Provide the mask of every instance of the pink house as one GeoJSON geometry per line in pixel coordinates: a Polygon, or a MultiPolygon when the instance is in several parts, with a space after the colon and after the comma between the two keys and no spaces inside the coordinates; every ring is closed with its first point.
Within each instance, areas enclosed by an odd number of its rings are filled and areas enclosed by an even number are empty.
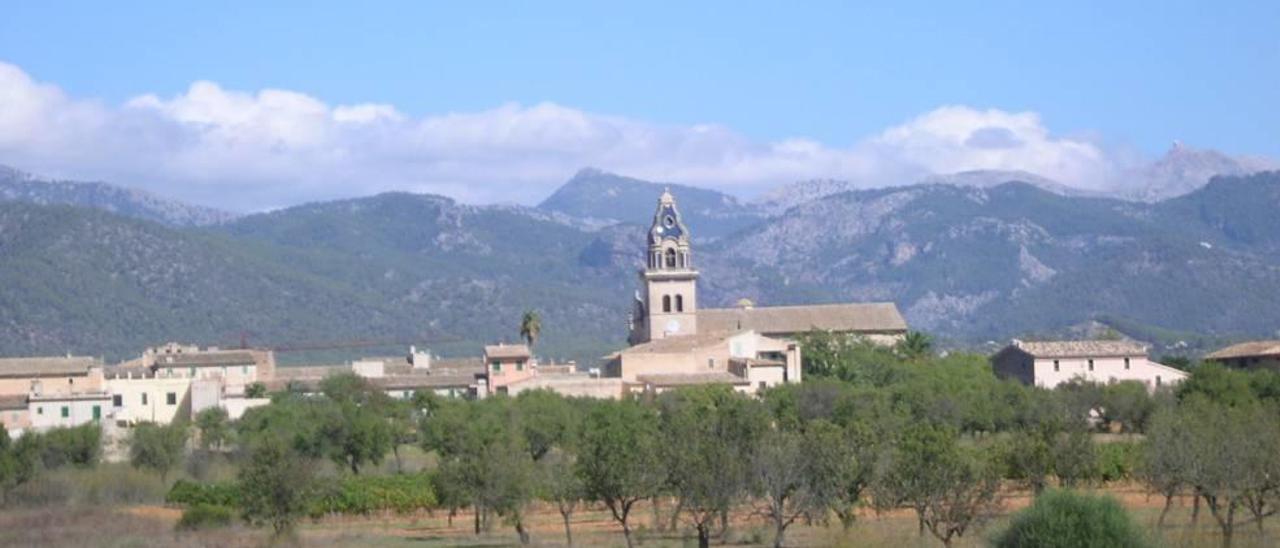
{"type": "Polygon", "coordinates": [[[1026,342],[1017,340],[990,358],[997,377],[1016,379],[1026,384],[1048,388],[1053,388],[1072,379],[1081,379],[1104,384],[1129,380],[1143,382],[1150,390],[1182,381],[1187,376],[1186,372],[1149,360],[1146,347],[1136,342],[1097,340],[1075,341],[1048,341],[1026,342]]]}
{"type": "Polygon", "coordinates": [[[495,345],[489,345],[484,347],[484,359],[486,366],[489,389],[496,393],[507,394],[507,385],[536,376],[536,366],[528,346],[521,344],[501,344],[495,345]]]}

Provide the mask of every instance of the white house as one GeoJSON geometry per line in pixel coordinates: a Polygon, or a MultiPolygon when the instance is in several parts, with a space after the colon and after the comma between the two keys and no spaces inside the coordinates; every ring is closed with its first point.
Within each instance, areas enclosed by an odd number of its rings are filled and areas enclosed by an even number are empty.
{"type": "Polygon", "coordinates": [[[1052,388],[1076,378],[1103,384],[1130,380],[1142,382],[1153,390],[1161,386],[1178,383],[1187,377],[1186,372],[1149,360],[1145,346],[1131,341],[1106,341],[1100,340],[1027,342],[1015,340],[1011,344],[992,356],[991,360],[995,374],[1002,378],[1013,378],[1030,385],[1052,388]]]}

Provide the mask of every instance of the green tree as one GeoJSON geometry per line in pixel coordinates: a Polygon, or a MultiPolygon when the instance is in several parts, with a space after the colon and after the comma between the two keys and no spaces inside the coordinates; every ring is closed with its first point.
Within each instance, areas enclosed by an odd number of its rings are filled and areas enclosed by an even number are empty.
{"type": "Polygon", "coordinates": [[[159,425],[152,423],[143,423],[135,426],[130,436],[129,450],[132,467],[150,469],[160,474],[162,482],[167,483],[167,476],[170,470],[180,462],[183,456],[188,434],[186,426],[179,422],[169,425],[159,425]]]}
{"type": "Polygon", "coordinates": [[[991,514],[998,506],[997,493],[999,477],[985,452],[961,446],[954,430],[924,424],[911,427],[896,442],[878,468],[873,498],[878,509],[887,509],[907,505],[916,512],[920,534],[927,530],[948,546],[975,524],[991,514]]]}
{"type": "Polygon", "coordinates": [[[1053,490],[1036,499],[1033,505],[1017,513],[1008,527],[994,538],[993,545],[997,548],[1016,548],[1032,546],[1045,548],[1104,547],[1124,547],[1141,548],[1152,545],[1141,529],[1122,506],[1114,498],[1081,494],[1064,490],[1053,490]]]}
{"type": "Polygon", "coordinates": [[[918,360],[932,355],[933,351],[933,343],[932,339],[928,334],[917,331],[910,331],[895,345],[895,350],[906,359],[913,360],[918,360]]]}
{"type": "Polygon", "coordinates": [[[261,382],[254,382],[246,386],[245,395],[248,398],[263,398],[267,396],[267,388],[265,384],[261,382]]]}
{"type": "Polygon", "coordinates": [[[321,392],[336,405],[337,413],[329,414],[322,427],[323,434],[329,441],[329,456],[335,463],[348,468],[354,474],[359,474],[361,465],[378,464],[393,447],[396,439],[389,416],[394,415],[393,400],[380,389],[365,379],[353,374],[343,374],[328,377],[321,382],[321,392]]]}
{"type": "Polygon", "coordinates": [[[210,407],[199,412],[195,419],[195,425],[199,433],[200,447],[205,450],[220,449],[230,439],[232,431],[226,410],[221,407],[210,407]]]}
{"type": "Polygon", "coordinates": [[[1101,409],[1102,419],[1109,425],[1120,425],[1123,430],[1133,432],[1143,432],[1156,406],[1155,400],[1144,384],[1137,381],[1123,381],[1106,385],[1103,389],[1101,409]]]}
{"type": "Polygon", "coordinates": [[[602,503],[609,509],[612,516],[622,527],[628,548],[634,545],[629,518],[635,503],[658,494],[664,485],[665,477],[661,455],[661,438],[654,413],[633,401],[603,401],[594,405],[584,422],[577,465],[589,497],[602,503]]]}
{"type": "Polygon", "coordinates": [[[716,520],[724,516],[747,492],[750,485],[752,453],[762,432],[767,428],[767,413],[756,400],[741,395],[725,385],[687,388],[663,394],[660,399],[662,436],[668,483],[677,500],[677,505],[696,530],[699,546],[708,546],[716,520]]]}
{"type": "Polygon", "coordinates": [[[239,470],[237,483],[243,517],[251,524],[271,526],[275,538],[291,534],[296,520],[306,514],[308,498],[314,487],[314,479],[311,460],[298,452],[283,440],[271,437],[264,437],[256,440],[250,450],[248,461],[239,470]]]}
{"type": "Polygon", "coordinates": [[[1191,431],[1182,421],[1182,417],[1173,407],[1155,412],[1141,446],[1142,458],[1138,467],[1137,474],[1146,485],[1164,498],[1164,504],[1156,525],[1162,527],[1176,497],[1192,485],[1191,471],[1194,464],[1188,460],[1193,457],[1189,450],[1192,446],[1191,431]]]}
{"type": "Polygon", "coordinates": [[[54,469],[69,465],[81,468],[89,468],[95,466],[101,458],[102,448],[101,440],[102,430],[100,424],[93,423],[75,427],[54,428],[37,435],[32,435],[32,441],[39,449],[41,463],[47,469],[54,469]]]}
{"type": "Polygon", "coordinates": [[[35,478],[39,447],[34,441],[34,436],[24,436],[15,441],[11,439],[6,429],[0,424],[0,506],[7,504],[9,493],[15,488],[35,478]]]}
{"type": "Polygon", "coordinates": [[[525,339],[530,348],[534,346],[541,333],[542,328],[540,314],[534,310],[526,310],[523,314],[521,319],[519,331],[520,336],[525,339]]]}
{"type": "Polygon", "coordinates": [[[524,437],[527,442],[530,456],[534,460],[540,460],[555,447],[566,447],[572,445],[578,428],[577,414],[572,404],[563,396],[551,390],[541,389],[521,392],[514,400],[515,411],[524,437]]]}
{"type": "Polygon", "coordinates": [[[576,468],[576,455],[558,447],[545,454],[538,462],[539,484],[538,490],[542,498],[555,504],[562,518],[566,537],[566,544],[570,547],[574,545],[571,524],[571,518],[581,500],[585,497],[585,488],[576,468]]]}

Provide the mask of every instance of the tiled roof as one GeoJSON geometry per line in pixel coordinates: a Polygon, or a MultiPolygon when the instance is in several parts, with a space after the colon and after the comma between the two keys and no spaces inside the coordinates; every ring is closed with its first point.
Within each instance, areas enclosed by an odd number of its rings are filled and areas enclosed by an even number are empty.
{"type": "Polygon", "coordinates": [[[87,374],[90,367],[101,366],[100,362],[95,358],[89,357],[76,357],[36,357],[14,358],[0,358],[0,377],[62,376],[87,374]]]}
{"type": "Polygon", "coordinates": [[[161,354],[155,355],[155,364],[160,367],[211,367],[255,365],[256,361],[252,352],[244,351],[216,351],[210,352],[161,354]]]}
{"type": "Polygon", "coordinates": [[[421,374],[419,375],[401,375],[370,379],[372,383],[384,389],[405,389],[451,387],[469,387],[476,382],[475,375],[435,375],[421,374]]]}
{"type": "Polygon", "coordinates": [[[1132,341],[1086,340],[1084,341],[1023,341],[1015,342],[1014,346],[1031,355],[1038,358],[1116,357],[1146,356],[1146,346],[1132,341]]]}
{"type": "Polygon", "coordinates": [[[485,356],[490,359],[495,358],[527,358],[531,355],[528,347],[523,344],[501,344],[497,345],[488,345],[484,347],[485,356]]]}
{"type": "Polygon", "coordinates": [[[643,383],[661,387],[687,386],[709,384],[730,384],[737,385],[750,384],[747,379],[727,372],[716,371],[710,372],[675,374],[659,374],[641,375],[637,377],[638,381],[643,383]]]}
{"type": "Polygon", "coordinates": [[[1253,341],[1232,345],[1209,354],[1205,356],[1206,359],[1215,360],[1248,357],[1280,356],[1280,341],[1276,340],[1266,340],[1264,341],[1253,341]]]}
{"type": "Polygon", "coordinates": [[[10,410],[15,409],[26,409],[28,399],[25,394],[21,394],[11,395],[8,394],[4,395],[0,395],[0,409],[10,410]]]}
{"type": "Polygon", "coordinates": [[[699,331],[733,331],[749,329],[765,334],[778,333],[801,333],[815,329],[840,332],[869,333],[906,331],[907,325],[894,303],[847,303],[797,306],[747,307],[697,310],[697,322],[699,331]]]}

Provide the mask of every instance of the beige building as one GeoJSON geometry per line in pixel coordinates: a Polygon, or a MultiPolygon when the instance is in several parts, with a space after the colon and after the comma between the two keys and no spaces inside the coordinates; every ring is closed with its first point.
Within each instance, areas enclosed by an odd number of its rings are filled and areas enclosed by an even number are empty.
{"type": "Polygon", "coordinates": [[[1274,340],[1265,340],[1263,341],[1253,341],[1236,344],[1216,351],[1205,356],[1204,360],[1217,362],[1230,367],[1246,369],[1265,368],[1280,371],[1280,341],[1274,340]]]}
{"type": "Polygon", "coordinates": [[[1027,384],[1051,389],[1076,378],[1103,384],[1122,381],[1138,381],[1152,389],[1180,382],[1188,376],[1186,372],[1149,360],[1146,347],[1133,341],[1058,341],[1026,342],[1017,340],[991,357],[994,372],[998,377],[1015,379],[1027,384]]]}
{"type": "Polygon", "coordinates": [[[49,394],[76,394],[102,391],[103,373],[103,365],[98,359],[89,357],[68,356],[64,357],[38,357],[0,358],[0,396],[6,395],[49,394]]]}
{"type": "Polygon", "coordinates": [[[31,427],[27,395],[0,395],[0,423],[8,433],[11,438],[17,438],[26,430],[31,427]]]}

